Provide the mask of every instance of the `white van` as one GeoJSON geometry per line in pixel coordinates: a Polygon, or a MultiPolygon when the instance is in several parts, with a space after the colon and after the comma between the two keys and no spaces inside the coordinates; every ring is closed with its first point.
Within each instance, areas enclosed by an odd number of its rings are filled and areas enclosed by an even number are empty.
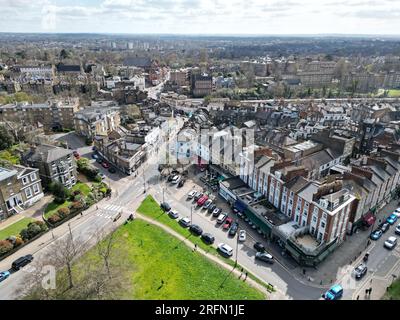
{"type": "Polygon", "coordinates": [[[174,184],[176,184],[180,181],[181,177],[180,175],[175,175],[177,176],[174,176],[171,182],[174,184]]]}
{"type": "Polygon", "coordinates": [[[217,223],[220,224],[222,224],[225,220],[227,218],[227,214],[226,213],[222,213],[218,216],[217,221],[217,223]]]}
{"type": "Polygon", "coordinates": [[[228,256],[232,256],[233,254],[233,249],[228,245],[224,243],[220,243],[218,246],[218,250],[222,253],[228,256]]]}

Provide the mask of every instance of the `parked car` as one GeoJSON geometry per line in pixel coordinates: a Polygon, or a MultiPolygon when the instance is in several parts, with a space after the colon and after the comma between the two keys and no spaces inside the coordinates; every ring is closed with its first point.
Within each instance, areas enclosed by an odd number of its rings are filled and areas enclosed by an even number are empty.
{"type": "Polygon", "coordinates": [[[205,243],[210,244],[210,245],[214,243],[215,239],[216,238],[209,233],[205,233],[203,234],[202,234],[201,238],[205,243]]]}
{"type": "Polygon", "coordinates": [[[229,257],[233,255],[233,249],[228,245],[224,243],[220,243],[218,246],[218,251],[222,253],[224,255],[229,256],[229,257]]]}
{"type": "Polygon", "coordinates": [[[228,230],[230,227],[233,221],[233,219],[229,217],[228,216],[225,220],[222,228],[225,230],[228,230]]]}
{"type": "Polygon", "coordinates": [[[103,168],[108,169],[110,168],[110,164],[109,166],[108,162],[105,161],[103,162],[102,163],[103,168]]]}
{"type": "Polygon", "coordinates": [[[178,189],[179,188],[183,187],[186,181],[186,180],[187,179],[183,178],[179,181],[178,185],[178,189]]]}
{"type": "Polygon", "coordinates": [[[343,289],[339,284],[332,286],[327,292],[322,295],[322,297],[326,300],[336,300],[340,299],[343,295],[343,289]]]}
{"type": "Polygon", "coordinates": [[[111,173],[116,173],[117,172],[115,168],[113,167],[111,167],[107,170],[111,173]]]}
{"type": "Polygon", "coordinates": [[[371,239],[373,240],[377,240],[382,236],[383,232],[381,229],[376,229],[378,230],[373,231],[370,236],[371,239]]]}
{"type": "Polygon", "coordinates": [[[213,200],[209,199],[204,203],[203,208],[204,209],[208,209],[211,204],[212,204],[212,201],[213,200]]]}
{"type": "Polygon", "coordinates": [[[171,210],[171,206],[166,202],[164,202],[160,204],[160,207],[163,211],[168,212],[171,210]]]}
{"type": "Polygon", "coordinates": [[[102,164],[103,160],[102,158],[98,157],[96,160],[97,163],[102,164]]]}
{"type": "Polygon", "coordinates": [[[359,280],[360,279],[367,273],[367,266],[363,263],[362,263],[356,267],[354,271],[355,271],[355,278],[359,280]]]}
{"type": "Polygon", "coordinates": [[[247,241],[246,240],[246,231],[244,230],[240,230],[239,233],[239,239],[237,239],[241,242],[247,241]]]}
{"type": "Polygon", "coordinates": [[[397,218],[400,218],[400,208],[397,208],[392,214],[396,215],[397,218]]]}
{"type": "Polygon", "coordinates": [[[194,197],[193,197],[195,201],[199,200],[203,195],[203,193],[199,191],[197,191],[194,197]]]}
{"type": "Polygon", "coordinates": [[[263,244],[259,242],[256,242],[253,247],[256,251],[260,252],[264,252],[265,250],[265,248],[263,244]]]}
{"type": "Polygon", "coordinates": [[[395,214],[391,214],[387,219],[386,222],[390,224],[391,225],[393,225],[397,220],[398,219],[396,215],[395,214]]]}
{"type": "Polygon", "coordinates": [[[190,226],[191,222],[189,218],[185,217],[183,219],[182,217],[179,221],[179,223],[182,227],[186,228],[190,226]]]}
{"type": "Polygon", "coordinates": [[[8,271],[3,271],[5,272],[0,272],[0,282],[4,281],[6,279],[10,276],[10,272],[8,271]]]}
{"type": "Polygon", "coordinates": [[[179,175],[175,175],[172,180],[171,179],[172,184],[176,184],[179,183],[180,179],[181,181],[181,176],[179,175]]]}
{"type": "Polygon", "coordinates": [[[208,208],[207,211],[208,209],[208,213],[212,213],[216,208],[216,205],[215,204],[211,204],[208,208]]]}
{"type": "Polygon", "coordinates": [[[30,254],[23,256],[19,258],[12,263],[12,268],[17,271],[21,268],[25,266],[33,261],[33,256],[30,254]]]}
{"type": "Polygon", "coordinates": [[[217,221],[218,222],[216,223],[221,224],[224,222],[228,215],[226,213],[222,213],[218,216],[217,221]]]}
{"type": "Polygon", "coordinates": [[[212,214],[213,214],[213,217],[219,217],[220,213],[221,215],[222,209],[218,208],[215,208],[212,214]]]}
{"type": "Polygon", "coordinates": [[[257,252],[255,258],[256,259],[269,263],[271,263],[271,265],[274,261],[273,256],[271,254],[264,252],[257,252]]]}
{"type": "Polygon", "coordinates": [[[395,231],[396,234],[400,235],[400,224],[396,226],[395,231]]]}
{"type": "Polygon", "coordinates": [[[229,230],[229,236],[230,236],[234,237],[236,234],[238,230],[239,224],[236,222],[234,222],[231,226],[229,230]]]}
{"type": "Polygon", "coordinates": [[[380,228],[384,234],[388,229],[389,229],[390,225],[388,222],[383,223],[380,227],[380,228]]]}
{"type": "Polygon", "coordinates": [[[179,215],[178,212],[174,210],[170,210],[169,213],[168,213],[171,218],[176,219],[180,216],[179,215]]]}
{"type": "Polygon", "coordinates": [[[80,158],[80,154],[76,151],[73,151],[73,154],[76,159],[79,159],[80,158]]]}
{"type": "Polygon", "coordinates": [[[196,190],[192,190],[188,193],[187,197],[188,199],[192,199],[195,195],[197,191],[196,190]]]}
{"type": "Polygon", "coordinates": [[[97,160],[99,156],[95,153],[92,153],[91,157],[96,160],[96,158],[97,160]]]}
{"type": "Polygon", "coordinates": [[[191,233],[195,234],[193,235],[201,236],[203,232],[202,228],[200,226],[196,225],[191,225],[189,229],[191,233]]]}
{"type": "Polygon", "coordinates": [[[388,249],[393,249],[397,244],[397,238],[393,236],[389,237],[384,243],[384,247],[388,249]]]}
{"type": "Polygon", "coordinates": [[[207,195],[203,195],[200,199],[197,200],[197,206],[201,206],[199,207],[203,206],[208,199],[208,196],[207,195]]]}
{"type": "Polygon", "coordinates": [[[168,176],[167,180],[168,182],[172,182],[172,181],[175,176],[176,175],[172,174],[168,176]]]}

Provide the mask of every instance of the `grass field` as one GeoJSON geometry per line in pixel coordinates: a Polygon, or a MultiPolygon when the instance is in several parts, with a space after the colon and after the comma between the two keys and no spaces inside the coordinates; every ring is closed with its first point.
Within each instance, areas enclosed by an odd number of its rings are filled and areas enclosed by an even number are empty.
{"type": "Polygon", "coordinates": [[[390,91],[388,92],[388,96],[391,97],[395,98],[396,97],[400,97],[400,89],[392,89],[387,91],[390,91]]]}
{"type": "Polygon", "coordinates": [[[383,299],[389,299],[396,300],[400,300],[400,280],[396,280],[398,281],[395,281],[389,290],[386,294],[383,299]]]}
{"type": "Polygon", "coordinates": [[[24,216],[24,218],[5,228],[0,230],[0,240],[3,240],[9,237],[10,236],[18,236],[21,230],[27,227],[27,225],[31,222],[36,220],[31,218],[25,218],[24,216]]]}
{"type": "MultiPolygon", "coordinates": [[[[61,204],[58,204],[54,202],[49,203],[45,210],[45,214],[44,215],[46,219],[47,219],[55,213],[61,208],[68,207],[72,202],[68,200],[61,204]]],[[[86,195],[90,193],[90,187],[86,184],[79,182],[71,188],[71,192],[78,190],[80,190],[84,196],[88,196],[86,195]]]]}
{"type": "MultiPolygon", "coordinates": [[[[131,285],[127,292],[121,292],[120,299],[150,299],[159,300],[188,299],[192,300],[205,299],[226,299],[241,300],[248,299],[254,300],[265,299],[264,294],[233,276],[229,275],[229,271],[222,268],[196,252],[194,252],[179,240],[170,235],[158,227],[138,219],[128,224],[121,226],[117,231],[114,238],[119,252],[117,259],[121,259],[131,267],[127,270],[129,279],[131,279],[131,285]],[[219,286],[223,283],[222,288],[219,286]]],[[[77,269],[85,263],[85,259],[90,259],[97,252],[92,249],[78,261],[77,269]]]]}

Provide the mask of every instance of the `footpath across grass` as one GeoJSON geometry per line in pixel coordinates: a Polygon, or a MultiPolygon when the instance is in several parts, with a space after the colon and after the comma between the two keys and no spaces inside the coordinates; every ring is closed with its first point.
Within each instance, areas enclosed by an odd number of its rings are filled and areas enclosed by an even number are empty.
{"type": "MultiPolygon", "coordinates": [[[[122,272],[128,272],[127,277],[131,282],[126,292],[121,292],[118,298],[122,299],[187,300],[213,299],[252,300],[266,299],[263,293],[244,282],[229,274],[229,271],[210,261],[199,253],[194,252],[183,243],[160,228],[137,218],[128,224],[121,226],[114,236],[115,245],[118,246],[118,256],[113,258],[113,264],[118,266],[119,259],[130,266],[122,272]]],[[[76,263],[76,270],[85,265],[85,259],[91,262],[96,250],[94,247],[76,263]]]]}
{"type": "Polygon", "coordinates": [[[25,229],[30,222],[35,221],[35,219],[31,218],[25,218],[25,217],[20,220],[5,228],[0,230],[0,240],[2,240],[6,239],[11,236],[18,236],[21,231],[21,230],[25,229]]]}

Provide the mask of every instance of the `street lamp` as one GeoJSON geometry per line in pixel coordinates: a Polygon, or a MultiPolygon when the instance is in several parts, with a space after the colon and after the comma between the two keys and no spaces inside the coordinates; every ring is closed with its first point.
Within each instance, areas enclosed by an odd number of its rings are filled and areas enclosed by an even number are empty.
{"type": "Polygon", "coordinates": [[[191,224],[193,224],[193,217],[192,219],[193,215],[193,205],[191,205],[190,209],[191,207],[191,218],[190,221],[191,219],[191,224]]]}
{"type": "MultiPolygon", "coordinates": [[[[235,260],[235,268],[236,268],[238,261],[238,249],[239,241],[239,237],[240,236],[236,235],[236,239],[237,239],[236,243],[236,247],[235,260]]],[[[238,224],[238,229],[236,230],[240,230],[239,227],[239,222],[238,224]]]]}

